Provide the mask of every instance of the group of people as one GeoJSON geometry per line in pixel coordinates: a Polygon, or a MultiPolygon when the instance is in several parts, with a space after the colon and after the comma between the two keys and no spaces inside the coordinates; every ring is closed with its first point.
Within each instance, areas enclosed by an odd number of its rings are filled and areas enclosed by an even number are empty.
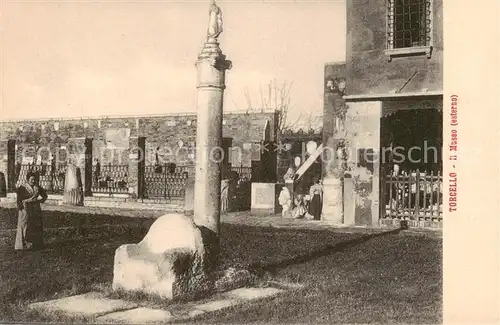
{"type": "Polygon", "coordinates": [[[323,190],[320,178],[316,178],[314,183],[309,190],[309,194],[298,193],[294,196],[292,205],[292,196],[288,188],[284,185],[279,196],[278,200],[282,208],[282,217],[291,217],[297,219],[303,219],[303,218],[315,220],[320,220],[322,212],[323,190]]]}

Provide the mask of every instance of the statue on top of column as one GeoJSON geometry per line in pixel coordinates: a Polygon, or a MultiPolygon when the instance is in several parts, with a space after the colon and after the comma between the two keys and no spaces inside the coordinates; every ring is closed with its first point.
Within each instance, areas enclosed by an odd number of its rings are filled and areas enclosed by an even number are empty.
{"type": "Polygon", "coordinates": [[[221,34],[223,30],[222,13],[221,9],[217,6],[215,0],[213,0],[210,8],[209,19],[209,26],[207,31],[207,35],[209,39],[215,39],[221,34]]]}

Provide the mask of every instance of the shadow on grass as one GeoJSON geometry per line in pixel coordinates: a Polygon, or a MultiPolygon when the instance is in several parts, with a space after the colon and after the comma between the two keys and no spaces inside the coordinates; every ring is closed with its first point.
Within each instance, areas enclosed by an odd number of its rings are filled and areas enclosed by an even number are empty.
{"type": "Polygon", "coordinates": [[[279,269],[284,269],[290,266],[309,262],[318,258],[330,255],[361,244],[374,238],[397,234],[405,228],[400,228],[380,233],[370,234],[363,235],[357,238],[338,243],[334,245],[329,245],[319,250],[313,251],[309,253],[297,256],[293,258],[272,263],[264,264],[260,262],[254,263],[249,266],[251,272],[259,276],[263,276],[267,273],[275,275],[279,269]]]}
{"type": "Polygon", "coordinates": [[[144,236],[145,231],[141,228],[135,229],[126,226],[121,229],[121,233],[114,233],[108,229],[94,229],[90,228],[84,229],[75,228],[59,236],[64,238],[51,238],[45,241],[43,249],[35,250],[40,252],[59,251],[69,249],[73,250],[79,247],[83,249],[86,245],[99,243],[104,241],[108,244],[119,246],[124,243],[140,241],[144,236]]]}
{"type": "Polygon", "coordinates": [[[90,243],[98,242],[102,241],[102,238],[97,237],[95,238],[80,238],[72,239],[58,240],[46,242],[43,249],[48,251],[51,250],[59,250],[67,248],[69,248],[73,249],[80,246],[83,246],[90,243]]]}

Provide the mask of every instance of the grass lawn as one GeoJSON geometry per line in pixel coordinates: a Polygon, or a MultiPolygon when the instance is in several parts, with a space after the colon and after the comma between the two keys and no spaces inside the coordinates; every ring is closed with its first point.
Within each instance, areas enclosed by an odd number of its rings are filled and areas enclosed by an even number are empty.
{"type": "MultiPolygon", "coordinates": [[[[440,323],[442,304],[442,240],[434,236],[411,234],[400,232],[378,235],[338,233],[326,231],[265,228],[223,224],[221,235],[222,249],[220,269],[230,266],[251,266],[264,277],[302,283],[305,287],[265,301],[256,302],[215,313],[193,320],[199,323],[242,323],[257,322],[304,323],[440,323]]],[[[17,252],[13,250],[14,232],[4,230],[15,228],[15,209],[0,209],[0,321],[45,321],[40,315],[25,311],[25,305],[30,302],[47,300],[88,291],[100,285],[109,285],[112,281],[114,251],[121,244],[140,241],[154,220],[55,212],[46,213],[45,227],[70,227],[58,230],[47,230],[47,248],[39,252],[17,252]]]]}

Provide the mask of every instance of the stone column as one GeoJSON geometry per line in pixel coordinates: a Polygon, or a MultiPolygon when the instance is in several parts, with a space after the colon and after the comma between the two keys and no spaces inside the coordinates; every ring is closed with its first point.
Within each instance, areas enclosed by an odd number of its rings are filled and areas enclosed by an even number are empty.
{"type": "Polygon", "coordinates": [[[181,214],[167,214],[160,217],[153,223],[144,239],[137,244],[129,244],[120,246],[115,253],[113,288],[156,295],[167,299],[184,296],[189,293],[201,294],[214,289],[215,277],[209,275],[215,270],[219,249],[220,210],[222,125],[223,97],[225,71],[232,65],[225,58],[218,45],[217,38],[222,31],[222,18],[220,8],[213,2],[210,9],[210,22],[207,34],[207,40],[198,58],[196,66],[198,70],[197,129],[197,144],[194,193],[194,218],[181,214]]]}
{"type": "Polygon", "coordinates": [[[196,63],[197,71],[197,127],[196,142],[197,150],[196,157],[194,197],[195,195],[194,221],[199,227],[207,229],[218,238],[220,229],[221,154],[222,140],[223,95],[225,87],[225,71],[231,68],[231,64],[222,53],[216,38],[208,37],[196,63]]]}
{"type": "Polygon", "coordinates": [[[134,198],[141,198],[143,193],[144,180],[145,164],[145,137],[131,136],[129,140],[128,175],[127,181],[129,194],[134,198]]]}
{"type": "Polygon", "coordinates": [[[342,77],[336,77],[329,80],[326,85],[325,98],[323,137],[324,153],[323,158],[323,189],[324,193],[323,197],[322,220],[330,222],[334,224],[341,224],[344,222],[343,213],[343,189],[341,172],[342,168],[339,156],[337,152],[337,145],[344,135],[339,133],[339,113],[346,104],[343,98],[343,89],[346,80],[342,77]]]}

